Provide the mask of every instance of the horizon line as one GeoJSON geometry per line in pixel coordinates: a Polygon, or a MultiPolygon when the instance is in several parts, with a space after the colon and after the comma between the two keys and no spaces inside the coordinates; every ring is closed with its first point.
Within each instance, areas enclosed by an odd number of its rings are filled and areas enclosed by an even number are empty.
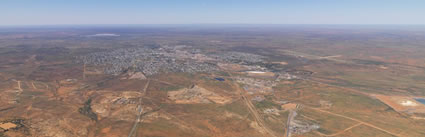
{"type": "Polygon", "coordinates": [[[0,26],[122,26],[126,25],[130,26],[145,25],[425,25],[425,24],[378,24],[380,23],[372,24],[355,24],[357,23],[349,24],[324,24],[320,23],[316,24],[312,23],[303,23],[295,24],[275,23],[156,23],[136,24],[130,24],[132,23],[126,24],[92,24],[89,23],[85,24],[0,24],[0,26]]]}

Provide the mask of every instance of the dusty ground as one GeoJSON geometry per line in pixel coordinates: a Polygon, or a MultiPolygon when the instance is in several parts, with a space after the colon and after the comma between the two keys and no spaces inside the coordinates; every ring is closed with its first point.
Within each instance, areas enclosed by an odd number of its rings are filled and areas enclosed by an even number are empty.
{"type": "Polygon", "coordinates": [[[378,95],[374,95],[375,97],[395,110],[399,112],[416,113],[425,113],[425,105],[419,102],[418,102],[411,97],[401,96],[392,96],[378,95]]]}
{"type": "Polygon", "coordinates": [[[17,127],[17,125],[9,122],[5,123],[0,123],[0,128],[1,128],[5,130],[6,130],[17,127]]]}
{"type": "Polygon", "coordinates": [[[214,103],[223,104],[228,103],[232,100],[230,98],[222,96],[213,92],[207,90],[203,88],[196,85],[193,86],[193,87],[181,89],[181,90],[167,92],[170,99],[175,101],[176,103],[181,104],[201,103],[214,103]]]}
{"type": "Polygon", "coordinates": [[[281,105],[281,108],[285,110],[294,110],[296,108],[297,104],[293,103],[289,103],[287,104],[281,105]]]}
{"type": "MultiPolygon", "coordinates": [[[[276,31],[272,33],[250,31],[232,32],[224,29],[213,33],[193,30],[180,31],[176,28],[172,31],[143,31],[141,35],[132,27],[131,34],[112,38],[87,38],[81,36],[94,31],[107,31],[108,29],[78,31],[56,30],[41,32],[16,32],[0,34],[0,103],[0,136],[12,137],[34,136],[38,137],[59,136],[68,137],[127,136],[136,124],[134,135],[148,137],[158,136],[175,137],[209,136],[222,137],[243,137],[284,136],[285,124],[290,116],[289,110],[297,111],[296,121],[305,124],[317,124],[321,127],[312,131],[292,135],[313,137],[322,136],[385,136],[416,137],[425,136],[425,124],[423,115],[417,114],[424,107],[411,98],[425,95],[424,50],[424,33],[417,31],[416,33],[373,30],[323,30],[319,29],[315,31],[295,30],[276,31]],[[139,73],[127,73],[116,75],[105,75],[102,66],[86,66],[82,63],[74,61],[75,57],[101,51],[144,46],[153,47],[159,45],[190,45],[212,54],[227,51],[238,51],[263,55],[267,57],[267,62],[248,64],[243,62],[235,63],[217,63],[223,71],[199,74],[179,73],[168,73],[146,77],[139,73]],[[263,70],[279,74],[287,73],[299,77],[278,82],[274,81],[272,73],[265,73],[258,76],[243,72],[253,70],[263,70]],[[14,123],[18,129],[7,123],[13,120],[22,120],[21,124],[14,123]],[[204,43],[215,39],[220,42],[204,43]],[[218,77],[225,79],[225,81],[214,80],[218,77]],[[371,93],[383,95],[371,97],[371,93]],[[21,35],[11,39],[10,35],[21,35]],[[251,100],[260,95],[261,99],[251,100]],[[150,85],[145,83],[150,79],[150,85]]],[[[183,53],[177,58],[194,58],[201,60],[215,61],[200,54],[190,57],[183,53]]]]}
{"type": "Polygon", "coordinates": [[[255,77],[262,78],[273,78],[277,75],[275,73],[271,72],[257,73],[246,72],[247,76],[255,77]]]}

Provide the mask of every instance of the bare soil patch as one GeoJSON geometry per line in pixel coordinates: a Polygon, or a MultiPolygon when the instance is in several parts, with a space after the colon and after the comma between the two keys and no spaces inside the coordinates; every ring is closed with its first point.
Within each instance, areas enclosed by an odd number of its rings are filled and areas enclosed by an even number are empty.
{"type": "Polygon", "coordinates": [[[172,91],[168,92],[168,95],[170,99],[175,101],[178,104],[184,104],[203,103],[214,103],[223,104],[227,103],[231,101],[231,99],[217,94],[199,86],[195,85],[189,88],[186,88],[175,91],[172,91]]]}
{"type": "Polygon", "coordinates": [[[373,95],[382,102],[386,104],[398,112],[415,113],[425,113],[425,105],[421,104],[421,103],[416,101],[415,99],[411,97],[399,96],[393,96],[377,95],[373,95]]]}
{"type": "Polygon", "coordinates": [[[10,122],[6,122],[8,123],[0,123],[0,128],[7,130],[17,127],[17,125],[10,122]]]}

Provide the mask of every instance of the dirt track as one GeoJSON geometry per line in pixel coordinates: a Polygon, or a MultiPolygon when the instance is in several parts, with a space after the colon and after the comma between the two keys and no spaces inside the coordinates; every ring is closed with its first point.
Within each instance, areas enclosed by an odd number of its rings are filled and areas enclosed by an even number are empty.
{"type": "Polygon", "coordinates": [[[23,91],[21,87],[21,81],[17,81],[18,85],[18,89],[21,91],[23,91]]]}
{"type": "Polygon", "coordinates": [[[342,115],[327,111],[316,108],[308,107],[306,105],[306,109],[307,108],[318,111],[325,113],[326,113],[337,116],[352,120],[358,122],[358,124],[362,124],[376,129],[392,135],[395,136],[400,137],[400,135],[393,133],[384,129],[378,127],[372,124],[362,121],[361,121],[357,119],[342,115]]]}
{"type": "Polygon", "coordinates": [[[362,123],[358,123],[345,129],[333,134],[329,134],[329,135],[328,134],[324,134],[317,131],[314,133],[316,133],[322,136],[327,136],[331,137],[329,136],[336,136],[341,134],[349,130],[351,130],[351,129],[356,127],[362,125],[362,123]]]}
{"type": "Polygon", "coordinates": [[[31,82],[32,87],[35,89],[37,89],[37,88],[34,83],[35,82],[31,82]]]}

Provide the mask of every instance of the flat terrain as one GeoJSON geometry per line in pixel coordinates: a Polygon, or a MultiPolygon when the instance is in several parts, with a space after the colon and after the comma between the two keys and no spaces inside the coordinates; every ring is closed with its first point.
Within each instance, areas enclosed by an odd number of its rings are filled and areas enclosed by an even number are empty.
{"type": "Polygon", "coordinates": [[[377,28],[341,26],[328,27],[324,26],[288,26],[260,27],[250,26],[234,28],[228,26],[214,27],[160,27],[144,26],[134,27],[65,28],[0,29],[0,137],[44,136],[79,137],[151,137],[155,136],[174,137],[282,137],[352,136],[413,137],[425,136],[425,105],[416,100],[425,96],[425,30],[398,26],[394,28],[377,28]]]}

